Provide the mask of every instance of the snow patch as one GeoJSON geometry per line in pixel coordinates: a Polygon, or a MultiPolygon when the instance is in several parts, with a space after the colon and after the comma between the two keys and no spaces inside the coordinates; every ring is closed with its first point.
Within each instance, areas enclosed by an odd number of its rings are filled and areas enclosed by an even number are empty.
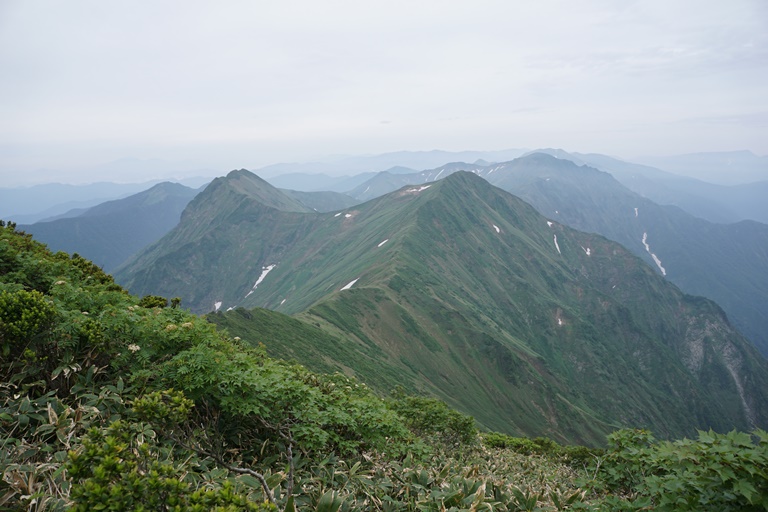
{"type": "Polygon", "coordinates": [[[335,213],[334,217],[338,217],[340,216],[342,212],[340,212],[336,214],[335,213]]]}
{"type": "Polygon", "coordinates": [[[435,176],[434,180],[437,180],[441,174],[445,171],[445,169],[441,169],[439,173],[435,176]]]}
{"type": "Polygon", "coordinates": [[[351,216],[353,215],[348,213],[343,216],[346,218],[348,218],[353,217],[351,216]]]}
{"type": "Polygon", "coordinates": [[[553,223],[554,222],[548,221],[547,222],[548,227],[552,227],[553,223]]]}
{"type": "Polygon", "coordinates": [[[228,312],[234,310],[232,309],[236,309],[233,307],[228,307],[226,311],[228,312]]]}
{"type": "Polygon", "coordinates": [[[666,270],[662,265],[660,260],[655,254],[651,252],[649,245],[647,242],[647,232],[644,232],[642,239],[642,242],[646,250],[651,256],[653,260],[661,271],[662,275],[666,276],[666,270]]]}
{"type": "Polygon", "coordinates": [[[346,285],[339,290],[346,290],[351,288],[359,279],[360,278],[357,278],[350,282],[346,285]]]}
{"type": "Polygon", "coordinates": [[[557,240],[557,237],[558,236],[554,235],[554,243],[557,250],[560,255],[561,253],[557,240]]]}
{"type": "Polygon", "coordinates": [[[367,193],[370,189],[370,186],[368,186],[363,193],[363,194],[367,193]]]}
{"type": "Polygon", "coordinates": [[[386,239],[384,240],[377,245],[377,247],[381,247],[386,243],[387,243],[389,239],[386,239]]]}
{"type": "Polygon", "coordinates": [[[590,256],[591,254],[591,249],[589,248],[584,248],[582,245],[581,249],[582,248],[587,256],[590,256]]]}
{"type": "Polygon", "coordinates": [[[562,319],[558,317],[557,320],[559,326],[562,326],[563,324],[563,323],[562,319]]]}
{"type": "Polygon", "coordinates": [[[221,308],[222,304],[222,302],[220,301],[214,303],[215,310],[216,312],[221,308]]]}
{"type": "Polygon", "coordinates": [[[498,233],[500,233],[500,228],[494,224],[493,227],[496,231],[498,233]]]}
{"type": "Polygon", "coordinates": [[[283,305],[286,301],[286,299],[283,299],[280,304],[281,305],[283,305]]]}
{"type": "Polygon", "coordinates": [[[262,272],[250,291],[246,294],[245,299],[254,292],[270,271],[276,267],[276,264],[272,264],[267,266],[262,267],[262,272]]]}
{"type": "Polygon", "coordinates": [[[635,216],[637,219],[638,215],[638,208],[634,208],[635,216]]]}
{"type": "Polygon", "coordinates": [[[415,193],[421,192],[421,191],[425,190],[431,186],[432,185],[426,185],[419,187],[406,190],[406,192],[415,193]]]}

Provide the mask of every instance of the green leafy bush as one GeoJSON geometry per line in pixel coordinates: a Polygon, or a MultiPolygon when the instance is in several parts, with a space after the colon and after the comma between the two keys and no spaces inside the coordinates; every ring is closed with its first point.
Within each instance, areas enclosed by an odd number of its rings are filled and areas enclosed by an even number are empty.
{"type": "Polygon", "coordinates": [[[83,441],[81,449],[70,453],[67,469],[73,481],[70,497],[74,503],[71,510],[84,512],[92,510],[175,510],[206,511],[210,510],[233,511],[261,511],[276,510],[272,504],[250,502],[244,495],[235,491],[231,484],[225,482],[221,487],[213,489],[194,489],[190,483],[184,480],[184,474],[190,470],[188,459],[174,459],[173,451],[154,443],[155,434],[147,424],[116,421],[105,429],[91,429],[83,441]]]}
{"type": "Polygon", "coordinates": [[[477,441],[477,431],[474,418],[460,413],[450,408],[442,401],[434,398],[406,395],[402,388],[394,389],[388,402],[389,407],[403,418],[405,425],[415,434],[420,437],[426,438],[442,446],[473,446],[477,441]]]}
{"type": "Polygon", "coordinates": [[[725,434],[700,431],[697,440],[684,439],[672,442],[657,442],[649,432],[641,430],[620,430],[609,436],[610,445],[598,476],[609,491],[633,497],[624,504],[636,508],[653,505],[656,510],[683,511],[755,511],[768,509],[768,433],[758,430],[752,435],[735,431],[725,434]]]}

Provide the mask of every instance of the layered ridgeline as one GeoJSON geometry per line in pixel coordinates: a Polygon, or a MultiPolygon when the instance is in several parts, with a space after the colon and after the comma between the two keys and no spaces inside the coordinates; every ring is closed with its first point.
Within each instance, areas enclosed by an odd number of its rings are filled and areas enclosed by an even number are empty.
{"type": "Polygon", "coordinates": [[[164,182],[129,197],[106,202],[90,208],[75,216],[20,226],[26,232],[34,235],[36,239],[47,244],[53,250],[79,254],[91,260],[108,272],[119,266],[130,256],[163,236],[179,222],[180,215],[188,203],[200,191],[177,183],[164,182]]]}
{"type": "Polygon", "coordinates": [[[301,206],[248,171],[238,171],[214,182],[189,205],[179,226],[121,270],[116,277],[135,293],[179,296],[187,307],[199,312],[258,306],[294,315],[308,330],[272,313],[232,311],[215,319],[254,344],[266,340],[268,350],[328,369],[340,368],[385,391],[395,381],[409,390],[436,394],[492,430],[550,436],[560,440],[601,443],[605,433],[625,425],[647,427],[664,436],[674,436],[709,427],[722,430],[768,424],[768,365],[730,324],[718,306],[708,300],[686,296],[628,250],[600,236],[579,232],[540,215],[530,205],[469,173],[457,173],[432,184],[407,187],[347,210],[328,214],[306,213],[301,206]],[[302,343],[319,342],[310,350],[293,347],[290,335],[267,341],[258,328],[271,322],[302,331],[302,343]]]}
{"type": "Polygon", "coordinates": [[[544,215],[577,229],[600,234],[621,244],[646,261],[687,293],[711,298],[723,307],[732,323],[753,342],[764,355],[768,357],[768,318],[764,306],[768,301],[768,225],[752,221],[743,221],[732,224],[717,224],[694,217],[673,206],[661,206],[629,190],[607,173],[585,165],[580,166],[567,159],[540,153],[535,153],[509,162],[487,166],[457,163],[415,174],[394,176],[382,173],[349,193],[355,197],[367,199],[387,193],[406,184],[427,184],[459,170],[466,170],[484,178],[493,184],[525,200],[544,215]]]}

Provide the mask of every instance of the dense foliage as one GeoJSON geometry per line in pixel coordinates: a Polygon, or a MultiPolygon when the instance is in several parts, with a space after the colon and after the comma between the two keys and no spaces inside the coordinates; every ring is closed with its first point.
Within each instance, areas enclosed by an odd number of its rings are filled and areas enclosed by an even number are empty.
{"type": "Polygon", "coordinates": [[[0,229],[0,510],[312,510],[327,512],[354,510],[634,510],[651,506],[669,510],[756,510],[765,508],[768,435],[702,433],[697,441],[656,442],[649,434],[623,430],[612,435],[607,451],[564,447],[544,438],[528,440],[489,432],[479,437],[472,420],[432,398],[410,396],[399,390],[383,400],[363,384],[340,374],[318,375],[301,366],[269,358],[262,347],[253,347],[220,332],[211,324],[158,298],[139,299],[128,294],[99,269],[78,255],[53,254],[10,225],[0,229]]]}

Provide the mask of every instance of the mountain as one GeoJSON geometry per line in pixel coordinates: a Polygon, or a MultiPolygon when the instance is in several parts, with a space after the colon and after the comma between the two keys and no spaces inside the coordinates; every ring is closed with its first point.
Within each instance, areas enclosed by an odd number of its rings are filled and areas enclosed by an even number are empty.
{"type": "MultiPolygon", "coordinates": [[[[377,173],[372,172],[362,173],[351,176],[331,176],[321,173],[314,173],[292,172],[271,177],[266,179],[269,183],[278,188],[308,192],[319,191],[331,191],[339,193],[348,191],[375,175],[377,173]]],[[[257,174],[262,175],[261,170],[257,174]]]]}
{"type": "Polygon", "coordinates": [[[328,191],[307,192],[294,190],[280,189],[283,193],[297,201],[308,208],[317,212],[324,212],[335,211],[353,206],[359,203],[360,201],[350,196],[336,192],[328,191]]]}
{"type": "MultiPolygon", "coordinates": [[[[461,161],[475,161],[481,159],[492,162],[505,161],[518,157],[528,151],[523,149],[510,149],[498,151],[468,151],[452,152],[436,150],[428,151],[403,151],[372,155],[329,157],[320,161],[301,163],[280,163],[256,169],[256,173],[271,182],[279,176],[290,173],[298,173],[311,175],[324,174],[336,177],[346,175],[388,170],[394,174],[399,172],[399,168],[403,167],[413,169],[426,169],[438,167],[448,162],[461,161]]],[[[286,188],[295,188],[294,186],[284,183],[274,185],[286,188]]]]}
{"type": "MultiPolygon", "coordinates": [[[[453,164],[411,175],[398,176],[401,183],[423,184],[463,169],[481,176],[493,184],[524,199],[544,215],[577,229],[602,235],[621,244],[656,268],[661,273],[687,293],[709,297],[722,306],[734,324],[756,345],[763,355],[768,356],[768,317],[762,304],[768,303],[768,225],[750,221],[728,224],[715,224],[692,216],[673,206],[661,206],[627,189],[609,174],[585,165],[580,166],[569,160],[543,153],[534,153],[509,162],[487,166],[468,164],[453,164]]],[[[368,186],[380,193],[387,192],[386,181],[373,179],[350,192],[350,196],[368,186]]]]}
{"type": "Polygon", "coordinates": [[[187,206],[178,225],[159,241],[137,255],[115,272],[116,278],[137,290],[153,289],[157,294],[184,297],[185,303],[198,311],[210,311],[221,299],[214,287],[222,285],[203,276],[213,267],[226,265],[231,272],[244,273],[252,266],[251,260],[260,254],[243,254],[245,240],[237,233],[256,219],[264,220],[260,234],[265,240],[280,236],[283,226],[267,222],[276,212],[288,214],[295,222],[302,223],[307,217],[301,213],[315,213],[311,209],[243,168],[216,179],[187,206]],[[171,275],[176,276],[176,284],[165,281],[171,275]]]}
{"type": "Polygon", "coordinates": [[[768,425],[768,364],[730,324],[719,306],[705,299],[686,295],[626,249],[596,234],[583,233],[546,218],[525,202],[467,172],[457,172],[438,182],[406,187],[338,213],[303,213],[279,191],[251,173],[240,171],[216,180],[188,206],[178,227],[121,269],[115,277],[134,293],[177,296],[195,312],[219,310],[213,319],[252,343],[264,341],[258,326],[270,322],[298,335],[269,341],[277,353],[288,353],[303,362],[335,366],[383,391],[394,380],[411,390],[437,395],[493,430],[599,444],[607,432],[624,425],[647,427],[666,437],[691,432],[696,428],[726,429],[768,425]],[[246,311],[237,308],[263,307],[294,316],[293,321],[246,311]]]}
{"type": "Polygon", "coordinates": [[[72,185],[52,183],[44,185],[37,185],[29,187],[7,188],[0,189],[0,218],[13,220],[18,223],[33,223],[48,217],[62,214],[74,208],[87,208],[109,200],[122,198],[150,188],[154,183],[116,184],[118,183],[97,183],[86,185],[72,185]]]}
{"type": "Polygon", "coordinates": [[[716,223],[732,223],[744,220],[753,220],[768,224],[768,203],[764,200],[768,195],[768,180],[739,185],[720,185],[664,171],[648,166],[624,161],[598,154],[567,153],[561,150],[538,150],[571,161],[580,165],[587,165],[609,173],[626,187],[640,195],[662,205],[674,205],[697,217],[716,223]]]}
{"type": "Polygon", "coordinates": [[[696,178],[714,183],[728,185],[747,184],[753,182],[768,181],[768,156],[759,156],[749,151],[731,151],[727,152],[710,152],[668,156],[647,157],[635,159],[639,162],[677,174],[696,178]]]}
{"type": "Polygon", "coordinates": [[[133,254],[161,237],[178,223],[182,210],[199,191],[176,183],[165,182],[156,185],[147,190],[126,198],[106,202],[88,209],[75,216],[20,226],[23,230],[34,235],[36,239],[47,244],[51,250],[79,254],[91,260],[109,273],[133,254]]]}

